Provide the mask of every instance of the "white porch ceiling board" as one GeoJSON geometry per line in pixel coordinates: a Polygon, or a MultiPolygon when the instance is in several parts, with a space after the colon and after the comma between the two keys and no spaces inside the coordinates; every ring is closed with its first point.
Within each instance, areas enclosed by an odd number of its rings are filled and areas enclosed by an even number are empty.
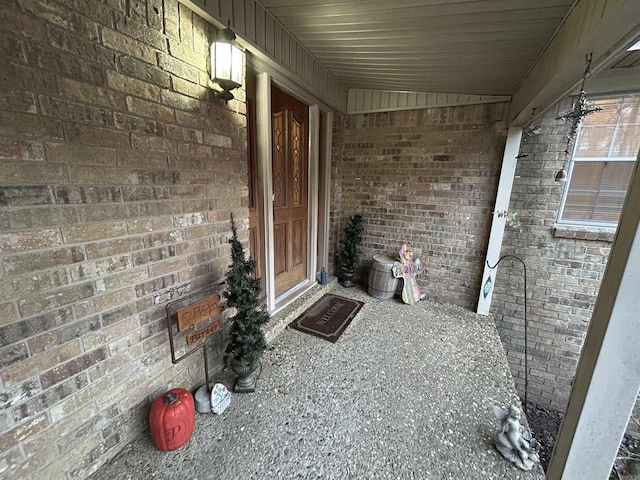
{"type": "MultiPolygon", "coordinates": [[[[640,0],[580,0],[572,10],[567,18],[514,95],[510,114],[512,122],[522,125],[526,122],[532,107],[540,112],[568,94],[580,83],[585,64],[585,54],[593,53],[591,70],[595,75],[611,63],[614,58],[624,54],[624,50],[636,39],[640,30],[640,0]]],[[[614,91],[616,82],[609,69],[604,72],[612,76],[609,82],[610,88],[614,91]]],[[[585,86],[588,94],[589,80],[585,86]]]]}
{"type": "Polygon", "coordinates": [[[516,47],[509,49],[508,45],[504,45],[504,41],[515,41],[525,45],[533,41],[536,45],[536,53],[540,52],[540,45],[546,45],[545,37],[553,36],[554,29],[548,28],[531,28],[527,30],[508,30],[489,32],[476,31],[458,32],[447,32],[437,33],[420,30],[414,32],[410,31],[394,32],[388,36],[382,36],[380,32],[369,32],[349,34],[343,38],[331,37],[320,34],[314,34],[305,38],[305,46],[314,52],[321,49],[341,51],[375,49],[375,51],[382,49],[394,51],[398,54],[403,54],[408,51],[421,52],[426,56],[430,53],[447,52],[456,53],[465,51],[465,44],[483,52],[489,52],[489,47],[482,44],[486,42],[495,42],[501,50],[514,51],[516,47]]]}
{"type": "Polygon", "coordinates": [[[476,31],[485,32],[520,29],[524,32],[534,27],[550,28],[549,20],[554,20],[566,13],[566,8],[556,7],[537,12],[535,18],[531,18],[530,11],[508,11],[503,13],[499,20],[494,13],[479,13],[471,17],[450,16],[433,18],[429,17],[421,19],[420,26],[414,27],[415,22],[411,22],[408,28],[406,19],[399,20],[391,18],[377,22],[346,24],[342,23],[311,24],[305,26],[305,37],[311,37],[337,33],[357,35],[370,35],[382,32],[409,31],[432,33],[471,32],[476,31]]]}
{"type": "Polygon", "coordinates": [[[564,6],[568,3],[564,0],[505,0],[434,0],[426,2],[422,0],[398,0],[391,2],[387,0],[355,0],[339,2],[333,0],[310,2],[304,0],[288,2],[288,5],[277,5],[279,0],[264,0],[260,2],[267,7],[272,14],[289,26],[300,24],[310,24],[314,22],[331,23],[365,23],[369,21],[378,21],[391,18],[411,20],[422,17],[434,18],[441,16],[459,16],[490,12],[521,11],[544,9],[564,6]]]}
{"type": "Polygon", "coordinates": [[[350,89],[348,97],[348,113],[352,114],[361,113],[367,113],[411,109],[487,103],[506,102],[510,101],[510,96],[484,96],[429,93],[399,92],[363,89],[350,89]]]}
{"type": "MultiPolygon", "coordinates": [[[[430,104],[433,95],[444,96],[447,105],[456,98],[458,102],[511,96],[513,100],[511,120],[521,123],[529,119],[532,106],[538,108],[538,112],[567,93],[581,77],[585,53],[594,52],[593,72],[610,65],[619,71],[639,65],[634,57],[617,57],[624,43],[640,33],[640,0],[200,0],[199,0],[178,0],[200,12],[217,27],[224,26],[229,18],[243,45],[255,55],[252,64],[280,72],[274,78],[291,81],[340,111],[347,111],[347,89],[390,92],[387,96],[376,94],[372,96],[381,100],[370,104],[391,109],[412,105],[413,101],[405,94],[413,92],[416,104],[430,104]],[[612,61],[614,55],[618,61],[616,66],[612,61]]],[[[609,74],[606,84],[610,84],[615,75],[609,74]]],[[[626,75],[626,86],[633,77],[626,75]]]]}
{"type": "Polygon", "coordinates": [[[640,66],[640,50],[635,50],[637,51],[626,52],[623,57],[616,61],[612,68],[616,69],[623,68],[627,68],[636,67],[640,66]]]}
{"type": "MultiPolygon", "coordinates": [[[[589,79],[588,84],[588,94],[600,94],[614,92],[637,92],[640,88],[640,61],[637,66],[621,68],[613,68],[607,69],[595,76],[589,79]]],[[[578,88],[576,88],[575,94],[579,93],[578,88]]]]}
{"type": "Polygon", "coordinates": [[[349,88],[475,95],[512,95],[563,20],[575,0],[394,0],[260,0],[264,7],[280,21],[320,62],[326,66],[349,88]]]}

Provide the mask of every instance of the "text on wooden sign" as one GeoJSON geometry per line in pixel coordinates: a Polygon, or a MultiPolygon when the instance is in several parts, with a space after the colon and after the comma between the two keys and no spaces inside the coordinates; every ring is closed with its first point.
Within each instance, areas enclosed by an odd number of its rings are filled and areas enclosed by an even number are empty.
{"type": "Polygon", "coordinates": [[[219,305],[220,295],[214,295],[183,309],[182,309],[177,312],[178,322],[178,331],[182,332],[183,331],[193,327],[199,323],[212,317],[219,314],[224,309],[219,305]]]}
{"type": "Polygon", "coordinates": [[[221,328],[221,320],[217,320],[209,325],[186,335],[186,341],[187,345],[191,345],[217,331],[221,328]]]}

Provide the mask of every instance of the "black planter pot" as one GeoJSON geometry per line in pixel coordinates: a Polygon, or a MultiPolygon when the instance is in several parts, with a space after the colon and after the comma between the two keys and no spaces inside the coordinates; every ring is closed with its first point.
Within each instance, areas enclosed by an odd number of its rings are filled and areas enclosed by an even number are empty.
{"type": "Polygon", "coordinates": [[[255,371],[255,366],[242,359],[234,359],[231,360],[230,365],[232,370],[236,375],[238,377],[234,386],[234,393],[250,393],[254,392],[257,381],[257,375],[255,371]]]}
{"type": "Polygon", "coordinates": [[[340,284],[346,288],[350,288],[354,286],[355,285],[353,281],[353,279],[355,275],[355,269],[348,269],[344,267],[342,267],[341,272],[342,270],[342,274],[340,280],[340,284]]]}

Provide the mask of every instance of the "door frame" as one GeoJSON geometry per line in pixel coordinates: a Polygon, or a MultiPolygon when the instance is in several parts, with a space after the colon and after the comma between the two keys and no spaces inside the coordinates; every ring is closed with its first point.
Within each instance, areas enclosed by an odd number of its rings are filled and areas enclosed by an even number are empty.
{"type": "Polygon", "coordinates": [[[319,174],[318,178],[323,180],[322,184],[318,184],[318,207],[316,210],[318,216],[317,221],[317,262],[316,269],[323,267],[328,271],[329,252],[331,193],[331,170],[332,148],[333,116],[333,111],[328,111],[320,110],[319,115],[319,121],[323,123],[324,138],[319,138],[318,142],[323,142],[324,148],[320,150],[323,154],[323,158],[318,159],[319,174]]]}
{"type": "MultiPolygon", "coordinates": [[[[330,168],[330,142],[325,143],[324,153],[326,158],[322,165],[326,169],[325,186],[323,190],[323,198],[318,198],[319,191],[318,176],[320,163],[319,158],[319,125],[322,117],[318,103],[306,93],[278,82],[267,72],[256,73],[256,122],[258,195],[262,241],[264,268],[266,305],[270,314],[275,314],[315,285],[318,268],[318,251],[328,258],[328,228],[330,197],[328,189],[330,168]],[[274,221],[272,195],[273,190],[272,167],[271,108],[271,88],[272,84],[288,94],[309,105],[308,166],[308,217],[307,276],[303,281],[279,296],[275,295],[274,221]],[[318,204],[326,208],[322,227],[318,225],[318,204]],[[318,238],[319,229],[323,238],[318,238]],[[317,249],[320,241],[320,250],[317,249]]],[[[330,129],[325,129],[325,141],[330,140],[330,129]]],[[[331,119],[331,112],[326,112],[326,119],[331,119]]]]}

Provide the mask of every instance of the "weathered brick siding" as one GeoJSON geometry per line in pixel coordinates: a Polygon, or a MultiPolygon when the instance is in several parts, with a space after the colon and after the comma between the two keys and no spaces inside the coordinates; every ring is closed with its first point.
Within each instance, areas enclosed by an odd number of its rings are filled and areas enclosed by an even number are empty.
{"type": "MultiPolygon", "coordinates": [[[[556,118],[571,107],[571,99],[566,99],[549,110],[541,121],[542,134],[529,136],[521,145],[520,153],[529,155],[518,160],[509,210],[518,212],[522,232],[506,227],[502,253],[520,256],[526,264],[528,277],[528,338],[529,372],[528,397],[531,402],[564,411],[570,391],[570,387],[610,251],[613,234],[604,230],[555,226],[564,185],[554,180],[556,172],[562,167],[568,126],[556,118]]],[[[524,338],[523,269],[519,262],[504,261],[499,265],[491,310],[497,324],[517,386],[524,394],[524,338]]]]}
{"type": "MultiPolygon", "coordinates": [[[[360,283],[366,288],[368,268],[373,255],[383,252],[395,257],[402,242],[411,242],[426,268],[417,280],[430,298],[476,309],[490,223],[506,135],[504,124],[505,105],[479,105],[403,112],[336,116],[333,133],[331,239],[333,269],[338,241],[349,216],[359,212],[363,215],[365,228],[360,283]]],[[[564,412],[572,380],[605,268],[614,234],[607,230],[555,226],[563,186],[554,181],[555,173],[561,168],[568,126],[555,118],[570,108],[571,100],[567,99],[548,111],[540,123],[544,134],[527,137],[519,151],[529,156],[519,159],[509,211],[518,211],[522,224],[521,232],[507,227],[501,253],[519,255],[526,262],[528,274],[528,340],[529,369],[528,400],[564,412]]],[[[524,394],[524,350],[523,269],[519,262],[503,261],[498,270],[491,312],[495,319],[520,395],[524,394]]],[[[640,417],[639,403],[634,411],[640,417]]]]}
{"type": "Polygon", "coordinates": [[[502,103],[344,116],[336,116],[332,164],[331,261],[332,266],[339,238],[350,214],[362,213],[364,226],[363,259],[359,274],[361,283],[366,285],[368,267],[374,255],[382,253],[395,257],[404,241],[410,243],[424,268],[417,281],[429,298],[475,309],[487,244],[493,206],[506,138],[506,117],[508,105],[502,103]]]}
{"type": "MultiPolygon", "coordinates": [[[[241,237],[247,239],[246,125],[243,98],[224,107],[212,100],[206,67],[211,27],[174,0],[91,0],[73,1],[3,0],[0,18],[0,385],[0,476],[8,479],[84,478],[146,427],[149,401],[171,386],[193,387],[203,381],[202,361],[197,354],[177,365],[171,365],[164,313],[167,300],[221,281],[228,266],[229,213],[233,210],[241,221],[241,237]]],[[[425,268],[418,280],[429,297],[475,309],[506,133],[506,104],[497,104],[335,117],[332,175],[331,254],[349,214],[363,213],[365,225],[364,260],[359,274],[365,284],[368,264],[376,253],[396,254],[402,242],[412,243],[425,268]]],[[[519,160],[511,206],[522,218],[522,233],[507,230],[503,252],[521,255],[529,267],[530,401],[563,409],[611,245],[605,233],[553,229],[562,188],[552,180],[560,165],[566,127],[554,117],[570,105],[567,100],[548,113],[543,121],[544,135],[532,137],[521,148],[530,156],[519,160]]],[[[520,389],[523,384],[522,274],[520,264],[500,266],[492,310],[520,389]]],[[[223,344],[218,334],[209,352],[215,366],[223,344]]]]}
{"type": "MultiPolygon", "coordinates": [[[[241,238],[246,241],[247,195],[246,132],[243,97],[225,106],[213,101],[206,67],[211,27],[175,0],[126,1],[122,0],[3,1],[0,17],[0,329],[0,477],[25,479],[84,478],[147,426],[148,405],[153,398],[172,386],[192,387],[205,381],[201,355],[194,355],[176,366],[171,363],[164,309],[169,299],[205,288],[223,279],[229,263],[229,214],[234,211],[241,223],[241,238]]],[[[220,360],[221,335],[217,333],[209,350],[213,369],[220,360]]]]}

